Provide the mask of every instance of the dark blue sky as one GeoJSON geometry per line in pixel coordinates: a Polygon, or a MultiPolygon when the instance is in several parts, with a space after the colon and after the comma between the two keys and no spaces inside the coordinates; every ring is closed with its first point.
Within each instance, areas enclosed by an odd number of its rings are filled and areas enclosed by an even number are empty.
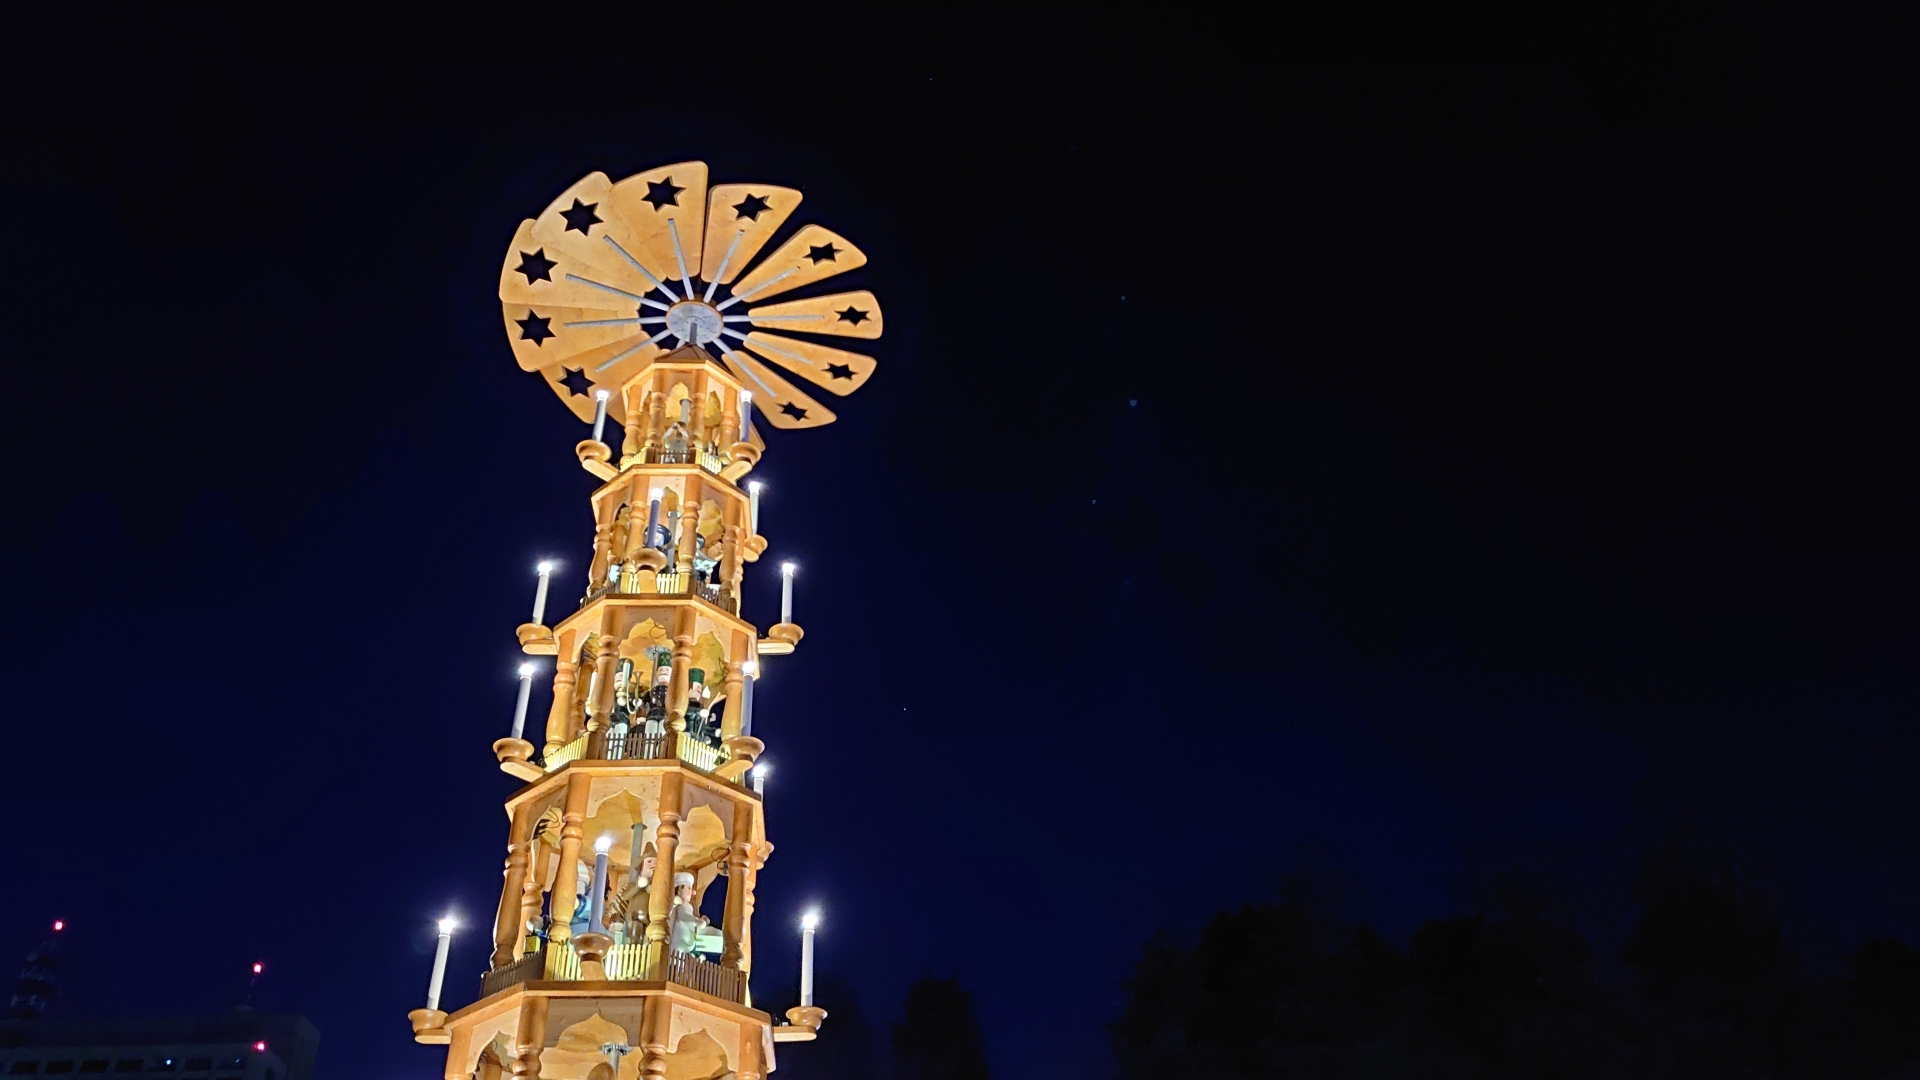
{"type": "MultiPolygon", "coordinates": [[[[239,1000],[250,960],[269,961],[261,1004],[314,1017],[326,1076],[397,1080],[439,1068],[407,1035],[442,909],[491,919],[510,785],[489,756],[512,711],[514,642],[538,556],[584,561],[591,536],[574,420],[510,359],[491,291],[512,228],[579,176],[702,158],[719,178],[801,186],[803,213],[861,243],[889,321],[877,375],[826,430],[769,438],[764,526],[774,557],[800,561],[798,655],[769,665],[756,710],[776,770],[758,923],[763,994],[785,983],[804,903],[826,908],[820,959],[885,1020],[913,975],[957,972],[976,995],[999,1076],[1099,1076],[1126,966],[1157,927],[1184,928],[1303,869],[1388,933],[1483,902],[1488,882],[1520,869],[1602,940],[1622,931],[1637,848],[1674,827],[1717,837],[1766,870],[1796,939],[1832,951],[1877,933],[1920,934],[1917,645],[1915,87],[1884,26],[1754,24],[1738,12],[1580,8],[1550,24],[1314,13],[1255,31],[1228,15],[1137,9],[1026,20],[1017,36],[970,7],[888,24],[851,13],[765,23],[731,83],[676,68],[666,40],[744,27],[596,24],[591,37],[635,42],[630,64],[585,62],[533,18],[518,51],[420,36],[170,25],[166,50],[52,25],[9,80],[10,326],[4,420],[9,705],[0,956],[23,953],[53,916],[72,922],[62,1013],[215,1010],[239,1000]]],[[[457,941],[449,1000],[473,994],[487,950],[480,930],[457,941]]],[[[748,616],[771,623],[778,583],[749,575],[748,616]]]]}

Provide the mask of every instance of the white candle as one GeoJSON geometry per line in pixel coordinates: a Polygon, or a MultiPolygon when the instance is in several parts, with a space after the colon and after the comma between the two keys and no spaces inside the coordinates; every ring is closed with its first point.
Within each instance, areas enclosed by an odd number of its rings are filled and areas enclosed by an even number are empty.
{"type": "Polygon", "coordinates": [[[595,867],[591,886],[589,916],[589,932],[604,933],[604,904],[608,873],[609,859],[608,853],[612,843],[611,836],[603,836],[595,841],[595,867]]]}
{"type": "Polygon", "coordinates": [[[749,432],[751,427],[752,395],[750,391],[742,391],[740,395],[740,426],[738,436],[740,442],[750,442],[749,432]]]}
{"type": "Polygon", "coordinates": [[[655,544],[654,535],[658,524],[660,504],[663,493],[662,489],[652,489],[649,494],[650,504],[646,530],[643,536],[643,546],[651,547],[655,544]]]}
{"type": "Polygon", "coordinates": [[[792,621],[791,617],[793,585],[793,579],[797,566],[791,562],[781,564],[781,570],[783,582],[780,623],[788,623],[792,621]]]}
{"type": "Polygon", "coordinates": [[[555,565],[550,561],[542,561],[537,566],[538,578],[532,614],[532,622],[537,625],[544,625],[544,611],[548,593],[550,576],[555,565]]]}
{"type": "Polygon", "coordinates": [[[748,485],[750,504],[750,535],[759,535],[760,501],[760,496],[764,485],[758,481],[751,481],[748,485]]]}
{"type": "Polygon", "coordinates": [[[533,663],[523,663],[518,670],[520,683],[512,728],[511,738],[518,740],[522,738],[530,697],[534,667],[533,663]]]}
{"type": "Polygon", "coordinates": [[[742,699],[739,704],[740,720],[740,732],[742,736],[750,736],[752,732],[753,700],[754,683],[757,677],[757,661],[747,661],[742,664],[743,683],[742,688],[742,699]]]}
{"type": "Polygon", "coordinates": [[[595,417],[593,425],[593,442],[602,442],[610,394],[607,389],[597,389],[595,393],[596,405],[595,417]]]}
{"type": "Polygon", "coordinates": [[[755,765],[751,771],[753,789],[755,794],[764,798],[764,793],[766,777],[770,771],[770,766],[762,762],[755,765]]]}
{"type": "Polygon", "coordinates": [[[427,996],[427,1010],[438,1010],[444,979],[449,950],[451,934],[455,926],[454,918],[448,917],[438,921],[438,938],[434,963],[427,996]]]}
{"type": "Polygon", "coordinates": [[[802,919],[803,937],[800,988],[800,1005],[810,1007],[813,1003],[813,969],[814,935],[820,919],[818,911],[808,911],[802,919]]]}

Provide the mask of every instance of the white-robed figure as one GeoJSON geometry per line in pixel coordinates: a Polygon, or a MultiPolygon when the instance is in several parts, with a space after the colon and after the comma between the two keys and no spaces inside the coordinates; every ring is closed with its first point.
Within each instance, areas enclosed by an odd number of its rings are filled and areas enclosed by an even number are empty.
{"type": "Polygon", "coordinates": [[[692,952],[701,933],[709,924],[709,920],[699,914],[693,905],[695,878],[693,874],[685,871],[675,873],[673,878],[674,898],[668,918],[670,947],[675,951],[685,953],[692,952]]]}

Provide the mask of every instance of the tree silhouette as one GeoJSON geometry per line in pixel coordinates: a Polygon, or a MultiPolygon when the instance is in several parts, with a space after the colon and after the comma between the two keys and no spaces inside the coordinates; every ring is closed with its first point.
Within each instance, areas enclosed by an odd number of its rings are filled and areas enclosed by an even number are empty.
{"type": "Polygon", "coordinates": [[[907,990],[903,1020],[892,1026],[893,1061],[892,1080],[988,1080],[990,1073],[985,1059],[984,1044],[970,994],[955,978],[940,979],[927,975],[916,980],[907,990]]]}
{"type": "Polygon", "coordinates": [[[1282,900],[1217,914],[1188,945],[1164,933],[1147,945],[1124,988],[1127,1004],[1108,1030],[1120,1080],[1315,1077],[1601,1078],[1920,1077],[1920,953],[1897,941],[1876,939],[1851,957],[1850,974],[1821,979],[1794,953],[1761,888],[1736,859],[1696,844],[1672,841],[1649,848],[1634,885],[1642,910],[1621,951],[1617,977],[1596,977],[1586,938],[1533,902],[1499,905],[1488,913],[1427,920],[1400,950],[1368,930],[1329,918],[1298,888],[1282,900]]]}

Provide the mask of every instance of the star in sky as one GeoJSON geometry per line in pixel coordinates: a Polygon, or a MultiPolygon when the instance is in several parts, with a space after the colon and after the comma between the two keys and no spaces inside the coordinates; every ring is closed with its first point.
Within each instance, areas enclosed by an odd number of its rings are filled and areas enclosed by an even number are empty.
{"type": "Polygon", "coordinates": [[[525,276],[529,285],[536,281],[551,281],[550,270],[557,262],[544,256],[544,249],[541,248],[532,253],[523,253],[517,271],[525,276]]]}
{"type": "Polygon", "coordinates": [[[572,207],[560,212],[567,223],[566,231],[578,231],[587,235],[591,226],[603,222],[595,212],[598,204],[584,204],[576,197],[572,207]]]}
{"type": "Polygon", "coordinates": [[[839,249],[830,242],[826,245],[810,246],[808,252],[808,256],[815,265],[823,261],[836,261],[835,256],[839,253],[839,249]]]}
{"type": "Polygon", "coordinates": [[[537,348],[546,340],[555,336],[549,326],[551,317],[541,317],[530,310],[529,314],[525,319],[515,321],[521,329],[521,339],[533,341],[537,348]]]}
{"type": "Polygon", "coordinates": [[[769,202],[765,198],[749,193],[742,202],[738,203],[733,206],[737,214],[737,219],[744,219],[756,221],[759,215],[769,209],[769,202]]]}
{"type": "Polygon", "coordinates": [[[829,363],[826,369],[831,378],[838,379],[852,380],[854,376],[850,365],[829,363]]]}
{"type": "Polygon", "coordinates": [[[837,312],[838,321],[846,322],[857,325],[865,321],[870,317],[865,312],[850,305],[845,309],[837,312]]]}
{"type": "Polygon", "coordinates": [[[790,402],[785,402],[780,407],[780,411],[786,415],[797,421],[802,421],[806,418],[808,410],[796,406],[790,402]]]}
{"type": "Polygon", "coordinates": [[[588,396],[592,391],[592,382],[584,373],[583,369],[564,369],[565,375],[558,381],[567,388],[572,396],[588,396]]]}
{"type": "Polygon", "coordinates": [[[678,194],[685,190],[685,187],[675,185],[670,176],[663,182],[648,182],[648,194],[644,197],[653,207],[657,211],[668,205],[677,205],[678,194]]]}

